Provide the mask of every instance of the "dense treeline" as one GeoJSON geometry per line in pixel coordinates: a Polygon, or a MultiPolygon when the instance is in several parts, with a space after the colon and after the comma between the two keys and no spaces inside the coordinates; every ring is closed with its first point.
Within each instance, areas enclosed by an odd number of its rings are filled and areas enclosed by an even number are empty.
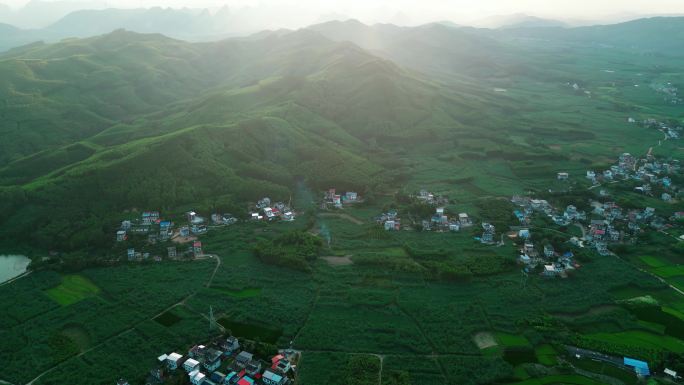
{"type": "Polygon", "coordinates": [[[254,248],[255,255],[264,263],[276,265],[304,271],[311,271],[310,263],[316,260],[323,246],[323,241],[319,238],[304,231],[294,231],[282,235],[272,241],[264,240],[258,243],[254,248]]]}

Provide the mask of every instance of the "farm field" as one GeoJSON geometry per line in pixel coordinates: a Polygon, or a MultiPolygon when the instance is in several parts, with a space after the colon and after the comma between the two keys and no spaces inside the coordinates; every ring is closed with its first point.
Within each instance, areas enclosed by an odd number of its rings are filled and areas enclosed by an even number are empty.
{"type": "Polygon", "coordinates": [[[91,296],[95,295],[99,292],[99,288],[86,278],[78,275],[68,275],[62,277],[62,281],[59,286],[47,290],[46,293],[51,299],[64,306],[73,304],[91,296]]]}

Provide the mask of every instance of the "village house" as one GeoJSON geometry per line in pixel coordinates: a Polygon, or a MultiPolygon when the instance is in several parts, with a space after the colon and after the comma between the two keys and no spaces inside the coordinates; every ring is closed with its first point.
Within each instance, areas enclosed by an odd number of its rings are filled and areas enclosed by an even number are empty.
{"type": "Polygon", "coordinates": [[[202,256],[202,245],[201,241],[194,241],[193,244],[193,253],[195,257],[199,257],[202,256]]]}
{"type": "Polygon", "coordinates": [[[221,214],[216,213],[212,213],[210,217],[213,224],[215,225],[219,225],[223,224],[222,218],[221,214]]]}
{"type": "Polygon", "coordinates": [[[180,236],[183,237],[189,237],[190,235],[190,228],[187,226],[182,226],[179,231],[180,236]]]}
{"type": "Polygon", "coordinates": [[[272,206],[271,205],[271,199],[268,197],[264,197],[257,202],[256,207],[257,209],[261,209],[272,206]]]}
{"type": "Polygon", "coordinates": [[[288,383],[288,378],[281,373],[275,370],[270,369],[266,369],[263,374],[261,380],[266,385],[284,385],[288,383]]]}
{"type": "Polygon", "coordinates": [[[528,255],[525,254],[521,254],[519,257],[520,262],[526,265],[528,265],[530,264],[532,260],[531,259],[528,255]]]}
{"type": "Polygon", "coordinates": [[[263,210],[265,216],[269,221],[274,219],[276,216],[271,207],[265,207],[263,210]]]}
{"type": "Polygon", "coordinates": [[[133,261],[135,259],[135,255],[136,253],[134,248],[129,248],[127,251],[127,257],[129,261],[133,261]]]}
{"type": "Polygon", "coordinates": [[[209,230],[208,229],[205,225],[197,224],[192,224],[191,228],[191,232],[196,235],[204,234],[205,233],[209,230]]]}
{"type": "Polygon", "coordinates": [[[159,223],[160,229],[159,234],[159,238],[162,240],[167,240],[170,236],[170,231],[172,224],[170,221],[162,221],[159,223]]]}
{"type": "Polygon", "coordinates": [[[552,277],[557,275],[558,273],[554,264],[550,264],[548,265],[544,265],[543,275],[547,277],[552,277]]]}
{"type": "Polygon", "coordinates": [[[561,172],[557,173],[557,179],[563,181],[568,179],[569,178],[569,174],[566,172],[561,172]]]}
{"type": "Polygon", "coordinates": [[[548,244],[545,244],[543,248],[543,252],[545,257],[547,258],[551,258],[555,256],[555,251],[552,245],[548,244]]]}
{"type": "Polygon", "coordinates": [[[356,202],[358,198],[358,194],[355,192],[346,192],[345,197],[345,201],[350,202],[356,202]]]}
{"type": "Polygon", "coordinates": [[[586,178],[592,180],[593,182],[596,178],[596,174],[595,171],[588,170],[587,172],[586,170],[586,178]]]}
{"type": "Polygon", "coordinates": [[[487,223],[482,223],[483,232],[480,239],[481,243],[489,244],[494,243],[495,230],[495,226],[491,224],[487,223]]]}
{"type": "Polygon", "coordinates": [[[129,230],[131,228],[132,224],[133,223],[129,220],[123,220],[121,224],[121,229],[124,230],[129,230]]]}
{"type": "Polygon", "coordinates": [[[417,199],[425,201],[427,203],[432,203],[434,200],[434,194],[424,189],[421,189],[417,195],[417,199]]]}
{"type": "Polygon", "coordinates": [[[395,220],[388,220],[384,222],[384,229],[388,231],[396,231],[400,229],[400,223],[398,219],[393,219],[395,220]]]}
{"type": "Polygon", "coordinates": [[[230,336],[229,337],[219,343],[220,348],[224,351],[224,355],[228,356],[231,355],[238,350],[240,346],[239,341],[236,337],[230,336]]]}
{"type": "Polygon", "coordinates": [[[595,241],[594,246],[599,255],[604,256],[610,255],[610,251],[608,250],[607,245],[605,242],[596,242],[595,241]]]}
{"type": "Polygon", "coordinates": [[[121,242],[125,240],[126,240],[127,236],[126,235],[126,231],[124,230],[118,230],[116,234],[116,238],[117,242],[121,242]]]}
{"type": "Polygon", "coordinates": [[[337,194],[334,194],[332,198],[332,204],[337,208],[342,208],[342,204],[341,195],[337,194]]]}
{"type": "Polygon", "coordinates": [[[150,225],[159,221],[160,216],[158,211],[145,211],[144,213],[143,211],[141,218],[143,226],[144,225],[150,225]]]}
{"type": "Polygon", "coordinates": [[[520,210],[517,209],[513,211],[514,216],[516,217],[521,225],[528,225],[529,223],[529,218],[526,211],[524,212],[520,210]]]}
{"type": "Polygon", "coordinates": [[[564,215],[553,215],[552,218],[553,221],[556,225],[561,226],[566,226],[570,224],[570,218],[564,215]]]}
{"type": "Polygon", "coordinates": [[[178,369],[179,365],[182,365],[183,361],[182,362],[183,356],[177,353],[174,352],[166,356],[166,361],[167,365],[170,370],[174,370],[178,369]]]}
{"type": "Polygon", "coordinates": [[[467,213],[461,213],[457,216],[459,217],[459,222],[461,227],[467,227],[472,226],[472,222],[467,213]]]}
{"type": "Polygon", "coordinates": [[[183,364],[183,369],[187,372],[189,373],[194,371],[199,367],[200,363],[196,360],[192,358],[188,358],[183,364]]]}
{"type": "Polygon", "coordinates": [[[210,378],[211,381],[218,385],[220,384],[220,385],[224,384],[224,383],[226,376],[226,375],[221,372],[217,371],[213,371],[215,372],[211,373],[210,378]]]}
{"type": "Polygon", "coordinates": [[[670,202],[672,200],[672,196],[671,195],[667,193],[663,193],[661,196],[661,199],[666,202],[670,202]]]}
{"type": "Polygon", "coordinates": [[[190,380],[193,385],[202,385],[204,384],[207,376],[198,369],[196,369],[188,374],[190,380]]]}
{"type": "Polygon", "coordinates": [[[576,236],[572,236],[569,241],[572,245],[582,248],[584,247],[584,242],[577,237],[576,236]]]}
{"type": "Polygon", "coordinates": [[[248,363],[253,360],[253,354],[249,352],[245,351],[241,351],[236,357],[235,361],[238,366],[242,368],[245,368],[248,363]]]}
{"type": "Polygon", "coordinates": [[[290,361],[286,357],[281,354],[279,354],[271,358],[271,369],[276,369],[284,373],[286,373],[291,369],[291,365],[290,361]]]}
{"type": "Polygon", "coordinates": [[[117,381],[117,385],[129,385],[129,382],[126,380],[122,378],[117,381]]]}
{"type": "Polygon", "coordinates": [[[531,242],[525,242],[523,248],[523,253],[531,258],[536,258],[538,257],[538,253],[535,248],[534,244],[531,242]]]}
{"type": "Polygon", "coordinates": [[[256,376],[261,371],[261,367],[262,365],[260,361],[256,360],[250,360],[245,366],[245,372],[251,376],[256,376]]]}
{"type": "Polygon", "coordinates": [[[177,251],[175,246],[171,246],[173,247],[167,247],[167,255],[169,259],[175,259],[177,256],[177,251]]]}

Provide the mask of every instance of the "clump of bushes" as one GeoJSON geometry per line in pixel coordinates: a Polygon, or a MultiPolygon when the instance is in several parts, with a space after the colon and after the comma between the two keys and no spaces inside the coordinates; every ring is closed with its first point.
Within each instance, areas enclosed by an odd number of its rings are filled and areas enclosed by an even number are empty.
{"type": "Polygon", "coordinates": [[[271,241],[265,240],[257,243],[254,249],[255,255],[263,262],[269,264],[286,267],[303,271],[311,271],[310,263],[317,259],[324,244],[321,239],[304,231],[299,230],[284,234],[271,241]]]}

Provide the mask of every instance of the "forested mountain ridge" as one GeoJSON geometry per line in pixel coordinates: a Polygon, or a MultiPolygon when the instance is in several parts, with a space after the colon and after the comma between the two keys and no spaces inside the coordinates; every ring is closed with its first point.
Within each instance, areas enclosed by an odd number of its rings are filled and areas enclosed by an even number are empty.
{"type": "Polygon", "coordinates": [[[31,233],[32,239],[61,248],[75,248],[83,244],[107,244],[111,214],[130,207],[168,208],[210,199],[226,208],[266,195],[285,199],[296,178],[305,178],[311,186],[344,185],[363,191],[389,175],[367,154],[386,151],[385,143],[447,135],[459,122],[447,109],[455,107],[454,100],[440,94],[439,86],[347,42],[333,42],[312,31],[304,30],[280,36],[271,33],[260,39],[234,39],[213,43],[187,43],[156,35],[144,35],[123,31],[89,39],[72,40],[52,45],[33,45],[13,50],[3,55],[0,62],[8,74],[0,85],[5,100],[1,132],[4,137],[0,175],[12,227],[4,231],[6,236],[31,233]],[[62,234],[64,239],[55,243],[54,234],[62,234]],[[41,222],[38,231],[26,230],[41,222]]]}

